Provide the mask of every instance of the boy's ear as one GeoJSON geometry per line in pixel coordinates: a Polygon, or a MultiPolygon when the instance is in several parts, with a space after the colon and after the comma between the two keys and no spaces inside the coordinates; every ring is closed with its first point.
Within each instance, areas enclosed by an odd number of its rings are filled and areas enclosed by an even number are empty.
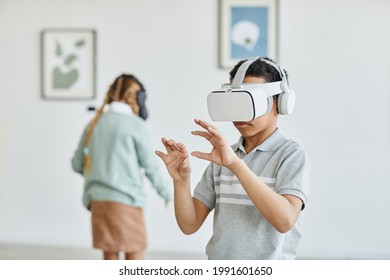
{"type": "Polygon", "coordinates": [[[276,96],[273,96],[274,106],[276,106],[276,113],[279,114],[278,99],[278,95],[274,95],[276,96]]]}

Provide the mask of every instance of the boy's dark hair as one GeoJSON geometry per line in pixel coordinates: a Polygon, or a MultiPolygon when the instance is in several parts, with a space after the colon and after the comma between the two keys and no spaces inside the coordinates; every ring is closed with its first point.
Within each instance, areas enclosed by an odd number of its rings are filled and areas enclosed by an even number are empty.
{"type": "MultiPolygon", "coordinates": [[[[280,81],[282,80],[279,73],[277,69],[267,63],[263,61],[260,58],[253,62],[247,70],[245,76],[257,77],[261,77],[263,78],[268,82],[273,82],[280,81]]],[[[230,76],[230,81],[233,81],[235,75],[240,66],[247,60],[242,60],[236,64],[229,74],[230,76]]],[[[265,58],[261,58],[267,60],[276,64],[274,61],[266,57],[265,58]]],[[[286,70],[281,70],[284,71],[286,78],[288,78],[286,70]]]]}

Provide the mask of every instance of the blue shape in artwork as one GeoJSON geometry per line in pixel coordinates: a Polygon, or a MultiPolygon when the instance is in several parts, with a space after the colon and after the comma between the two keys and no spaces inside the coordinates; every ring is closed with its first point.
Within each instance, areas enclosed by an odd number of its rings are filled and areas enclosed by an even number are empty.
{"type": "Polygon", "coordinates": [[[230,41],[231,59],[238,59],[257,56],[265,57],[268,53],[268,7],[231,7],[231,26],[230,41]]]}

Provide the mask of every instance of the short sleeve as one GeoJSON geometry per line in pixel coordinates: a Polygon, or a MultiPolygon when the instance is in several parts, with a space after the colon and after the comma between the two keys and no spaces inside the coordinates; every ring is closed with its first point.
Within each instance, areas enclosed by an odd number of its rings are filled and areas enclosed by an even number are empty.
{"type": "Polygon", "coordinates": [[[311,162],[310,158],[308,154],[303,148],[298,146],[291,151],[287,155],[282,162],[277,172],[275,183],[275,191],[281,195],[292,195],[297,197],[301,199],[303,203],[302,210],[304,209],[307,202],[307,195],[309,187],[309,176],[311,169],[311,162]]]}
{"type": "Polygon", "coordinates": [[[200,201],[211,210],[213,210],[215,206],[216,202],[216,195],[214,187],[213,169],[213,165],[214,164],[210,163],[204,172],[201,178],[201,179],[195,188],[193,198],[195,198],[199,200],[200,201]]]}

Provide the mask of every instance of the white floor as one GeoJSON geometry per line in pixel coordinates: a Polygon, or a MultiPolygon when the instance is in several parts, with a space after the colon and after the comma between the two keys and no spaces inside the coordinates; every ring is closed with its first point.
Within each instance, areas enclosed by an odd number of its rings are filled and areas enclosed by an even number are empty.
{"type": "MultiPolygon", "coordinates": [[[[0,260],[98,260],[102,259],[102,251],[91,248],[74,248],[54,247],[36,246],[22,245],[0,244],[0,260]]],[[[299,260],[390,260],[390,255],[388,254],[357,253],[353,254],[325,254],[305,256],[300,256],[296,258],[299,260]]],[[[181,252],[153,252],[147,251],[145,258],[147,260],[203,260],[207,259],[206,255],[200,254],[181,252]]]]}
{"type": "MultiPolygon", "coordinates": [[[[14,245],[0,244],[0,260],[98,260],[102,258],[102,252],[98,250],[86,248],[68,248],[54,247],[34,246],[14,245]]],[[[206,256],[201,254],[180,253],[172,252],[146,252],[145,258],[149,260],[199,260],[206,259],[206,256]]]]}

